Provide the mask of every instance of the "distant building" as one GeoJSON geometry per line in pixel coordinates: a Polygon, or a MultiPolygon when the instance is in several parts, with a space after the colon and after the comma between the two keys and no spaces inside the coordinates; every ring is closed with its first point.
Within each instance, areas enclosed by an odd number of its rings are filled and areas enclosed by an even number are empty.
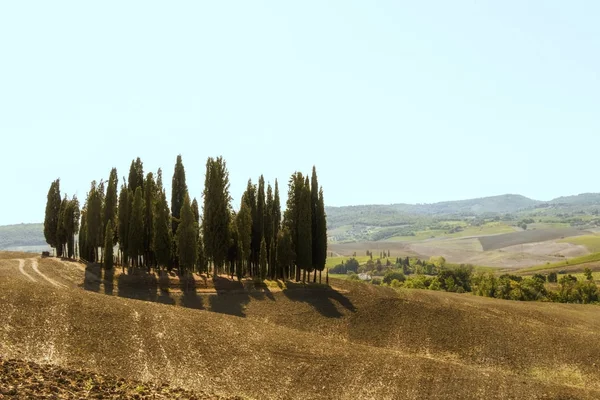
{"type": "Polygon", "coordinates": [[[359,279],[364,281],[368,281],[372,279],[371,275],[370,275],[366,273],[359,273],[358,275],[359,279]]]}

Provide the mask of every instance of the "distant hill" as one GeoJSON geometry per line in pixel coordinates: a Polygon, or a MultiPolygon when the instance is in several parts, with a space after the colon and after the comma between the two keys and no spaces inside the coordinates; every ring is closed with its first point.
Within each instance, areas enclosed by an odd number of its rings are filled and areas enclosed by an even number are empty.
{"type": "Polygon", "coordinates": [[[49,248],[46,242],[43,232],[43,223],[38,223],[36,224],[21,224],[0,226],[0,250],[27,251],[37,252],[49,248]]]}
{"type": "Polygon", "coordinates": [[[600,193],[584,193],[579,195],[567,196],[559,197],[550,201],[549,203],[555,205],[600,205],[600,193]]]}

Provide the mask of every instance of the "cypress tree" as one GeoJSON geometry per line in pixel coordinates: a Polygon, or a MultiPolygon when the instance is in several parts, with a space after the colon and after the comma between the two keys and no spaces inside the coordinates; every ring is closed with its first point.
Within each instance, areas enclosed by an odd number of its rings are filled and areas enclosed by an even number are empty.
{"type": "Polygon", "coordinates": [[[267,269],[267,253],[266,242],[264,238],[264,236],[261,241],[260,253],[259,257],[260,273],[260,280],[263,281],[266,279],[267,269]]]}
{"type": "Polygon", "coordinates": [[[139,266],[139,258],[144,252],[144,204],[141,187],[137,187],[135,193],[131,211],[128,238],[128,253],[134,266],[139,266]]]}
{"type": "Polygon", "coordinates": [[[237,268],[239,253],[239,238],[236,221],[236,216],[233,211],[230,218],[229,231],[229,247],[227,255],[227,260],[229,264],[229,274],[232,280],[234,276],[238,274],[238,266],[237,268]]]}
{"type": "MultiPolygon", "coordinates": [[[[299,211],[298,216],[298,240],[296,248],[297,264],[298,268],[303,269],[303,282],[305,282],[306,272],[311,270],[312,266],[312,227],[311,204],[311,195],[308,177],[306,177],[305,182],[300,195],[299,211]]],[[[297,272],[297,277],[299,276],[297,272]]]]}
{"type": "Polygon", "coordinates": [[[143,193],[144,197],[144,260],[146,266],[150,271],[150,267],[155,264],[155,255],[152,246],[152,242],[154,231],[154,215],[156,196],[156,184],[154,180],[154,176],[152,172],[148,172],[144,185],[145,189],[143,193]]]}
{"type": "Polygon", "coordinates": [[[192,211],[194,218],[195,221],[199,226],[200,222],[200,217],[199,206],[197,201],[196,198],[194,198],[191,205],[192,211]]]}
{"type": "Polygon", "coordinates": [[[163,188],[154,205],[153,222],[153,233],[152,248],[155,255],[157,264],[161,266],[169,267],[172,257],[171,251],[172,237],[170,213],[165,191],[163,188]]]}
{"type": "Polygon", "coordinates": [[[291,235],[287,227],[283,227],[278,234],[277,242],[276,257],[276,262],[279,276],[283,279],[289,279],[290,271],[290,266],[294,261],[295,257],[292,244],[291,235]]]}
{"type": "Polygon", "coordinates": [[[263,174],[259,178],[257,196],[257,208],[256,212],[257,218],[256,220],[257,224],[257,235],[258,239],[259,251],[260,253],[260,243],[265,235],[265,215],[266,211],[265,190],[265,184],[263,174]]]}
{"type": "Polygon", "coordinates": [[[89,254],[87,242],[86,238],[87,232],[87,212],[85,204],[81,212],[81,222],[80,226],[78,239],[79,251],[79,258],[85,261],[89,261],[89,254]]]}
{"type": "MultiPolygon", "coordinates": [[[[198,273],[208,273],[208,263],[204,250],[204,242],[201,234],[198,234],[197,241],[198,256],[197,259],[197,269],[198,273]]],[[[201,227],[199,227],[199,233],[201,232],[201,227]]]]}
{"type": "MultiPolygon", "coordinates": [[[[249,262],[250,252],[251,254],[252,228],[252,218],[250,206],[249,206],[245,196],[241,199],[240,209],[236,216],[236,222],[238,234],[238,244],[240,256],[242,260],[242,265],[240,265],[240,273],[242,277],[245,274],[244,269],[244,265],[249,262]]],[[[239,274],[237,278],[241,278],[239,274]]]]}
{"type": "Polygon", "coordinates": [[[131,202],[130,197],[130,193],[125,183],[121,187],[119,195],[118,218],[118,236],[119,246],[121,253],[121,261],[124,265],[128,265],[128,259],[129,255],[128,250],[129,228],[130,220],[130,206],[131,202]]]}
{"type": "Polygon", "coordinates": [[[132,160],[130,167],[128,181],[128,187],[134,194],[138,187],[141,188],[143,194],[144,175],[143,170],[143,163],[139,157],[134,161],[132,160]]]}
{"type": "Polygon", "coordinates": [[[174,236],[176,234],[179,222],[181,210],[185,197],[188,192],[186,181],[186,177],[181,155],[178,155],[177,157],[172,180],[171,209],[172,215],[172,231],[174,236]]]}
{"type": "Polygon", "coordinates": [[[113,244],[117,244],[117,232],[114,232],[116,228],[117,216],[118,213],[117,208],[118,196],[117,198],[118,179],[117,172],[116,168],[112,168],[110,174],[106,191],[106,195],[104,200],[103,219],[103,225],[107,227],[109,220],[113,228],[113,232],[114,237],[112,238],[113,244]]]}
{"type": "Polygon", "coordinates": [[[89,261],[94,262],[99,261],[98,251],[98,247],[101,246],[101,239],[100,232],[102,224],[102,197],[99,192],[99,189],[95,181],[92,181],[90,190],[88,194],[87,205],[87,222],[86,243],[91,252],[89,261]]]}
{"type": "Polygon", "coordinates": [[[180,216],[180,222],[178,225],[176,236],[179,261],[180,274],[185,275],[188,271],[191,272],[196,264],[197,258],[197,228],[195,227],[194,216],[191,207],[189,196],[186,193],[182,206],[180,216]]]}
{"type": "Polygon", "coordinates": [[[317,238],[315,242],[316,246],[313,250],[313,254],[316,254],[314,267],[319,271],[319,283],[321,283],[321,273],[325,267],[327,259],[327,226],[325,208],[324,203],[323,190],[321,186],[319,193],[318,204],[316,209],[317,217],[317,228],[316,232],[317,238]]]}
{"type": "MultiPolygon", "coordinates": [[[[304,188],[305,184],[305,180],[303,174],[300,172],[295,172],[290,178],[288,186],[288,193],[287,206],[284,215],[284,224],[287,228],[291,236],[292,247],[295,259],[292,265],[295,271],[295,279],[300,281],[300,264],[298,259],[301,257],[300,241],[305,240],[307,237],[300,238],[299,234],[300,230],[300,224],[301,216],[303,212],[302,207],[302,202],[305,192],[304,188]]],[[[310,232],[311,227],[309,222],[308,227],[310,232]]],[[[308,209],[310,210],[310,199],[309,201],[308,209]]],[[[310,260],[312,262],[312,255],[310,260]]]]}
{"type": "Polygon", "coordinates": [[[246,192],[243,197],[249,209],[251,218],[251,242],[249,252],[248,269],[251,276],[255,276],[255,271],[258,261],[258,255],[260,248],[260,236],[258,236],[257,206],[256,197],[256,185],[253,185],[251,180],[248,181],[246,192]]]}
{"type": "Polygon", "coordinates": [[[57,234],[59,219],[59,215],[61,203],[60,188],[60,179],[57,179],[52,182],[47,195],[47,200],[44,223],[44,234],[46,241],[51,247],[56,248],[58,245],[57,234]]]}
{"type": "Polygon", "coordinates": [[[279,193],[278,182],[276,178],[275,183],[275,189],[273,203],[273,210],[272,214],[273,222],[273,238],[276,239],[278,238],[281,227],[281,220],[282,216],[281,211],[280,197],[279,193]]]}
{"type": "Polygon", "coordinates": [[[318,252],[317,250],[319,245],[318,242],[318,235],[317,233],[319,224],[317,211],[319,198],[319,188],[317,174],[315,165],[313,166],[312,173],[311,182],[310,180],[311,187],[310,191],[311,197],[311,218],[312,246],[313,251],[312,258],[312,265],[315,266],[317,265],[318,252]]]}
{"type": "Polygon", "coordinates": [[[203,236],[205,244],[205,254],[208,260],[213,261],[213,273],[215,278],[223,266],[226,260],[229,247],[229,222],[231,214],[229,187],[229,176],[225,162],[221,156],[215,159],[211,157],[207,161],[205,187],[203,195],[204,199],[203,236]]]}
{"type": "Polygon", "coordinates": [[[109,270],[113,268],[113,237],[114,235],[112,227],[112,222],[109,218],[106,228],[105,236],[104,255],[104,265],[105,269],[109,270]]]}
{"type": "Polygon", "coordinates": [[[267,255],[267,259],[270,265],[271,255],[271,244],[273,240],[274,224],[273,218],[274,206],[274,202],[272,188],[270,184],[268,184],[264,217],[264,236],[266,243],[267,255]]]}
{"type": "Polygon", "coordinates": [[[75,251],[74,239],[74,235],[79,232],[79,228],[80,212],[79,201],[75,195],[72,200],[68,203],[66,211],[64,217],[64,225],[66,230],[67,240],[67,255],[69,258],[73,258],[75,251]]]}
{"type": "Polygon", "coordinates": [[[60,205],[56,236],[57,244],[56,251],[57,249],[57,257],[63,257],[64,252],[65,254],[67,240],[66,219],[65,214],[66,214],[69,201],[68,201],[66,193],[60,205]]]}

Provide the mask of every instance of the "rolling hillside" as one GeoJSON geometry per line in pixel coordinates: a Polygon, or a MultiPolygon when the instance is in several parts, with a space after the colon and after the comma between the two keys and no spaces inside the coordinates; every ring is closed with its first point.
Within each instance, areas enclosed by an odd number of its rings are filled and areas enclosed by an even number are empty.
{"type": "Polygon", "coordinates": [[[30,251],[37,252],[49,249],[43,234],[43,224],[39,223],[40,224],[21,224],[0,226],[0,250],[30,251]]]}
{"type": "Polygon", "coordinates": [[[600,370],[596,364],[600,356],[600,310],[597,306],[586,306],[513,302],[456,294],[410,290],[402,292],[358,283],[335,281],[333,289],[293,287],[260,291],[181,292],[179,296],[191,296],[191,300],[178,299],[177,291],[161,292],[140,282],[139,294],[146,302],[129,298],[139,296],[104,275],[95,280],[82,265],[50,259],[28,258],[26,254],[11,254],[0,260],[0,311],[5,321],[0,327],[0,357],[53,365],[68,370],[83,368],[91,373],[171,386],[227,397],[258,398],[356,399],[365,398],[427,398],[476,399],[543,398],[594,399],[600,396],[600,370]]]}

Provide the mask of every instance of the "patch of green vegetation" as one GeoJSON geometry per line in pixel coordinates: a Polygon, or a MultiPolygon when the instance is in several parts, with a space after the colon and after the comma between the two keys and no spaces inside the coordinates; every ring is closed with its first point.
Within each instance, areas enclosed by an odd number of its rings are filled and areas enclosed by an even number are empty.
{"type": "Polygon", "coordinates": [[[600,252],[600,235],[583,235],[585,236],[572,237],[566,238],[558,241],[564,243],[570,243],[576,245],[582,245],[586,247],[590,252],[600,252]]]}
{"type": "Polygon", "coordinates": [[[343,256],[341,257],[328,257],[326,263],[326,268],[331,268],[335,266],[344,262],[344,263],[351,258],[355,258],[361,265],[367,262],[370,258],[369,256],[346,257],[343,256]]]}

